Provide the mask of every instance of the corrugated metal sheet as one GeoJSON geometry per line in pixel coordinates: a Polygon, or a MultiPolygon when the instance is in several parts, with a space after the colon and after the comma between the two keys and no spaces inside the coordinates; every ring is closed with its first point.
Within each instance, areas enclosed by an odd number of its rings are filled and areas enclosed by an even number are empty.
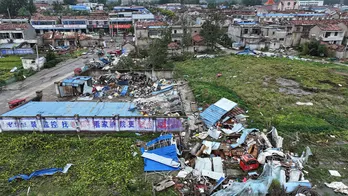
{"type": "Polygon", "coordinates": [[[62,81],[62,85],[65,86],[74,86],[76,87],[80,85],[84,84],[84,82],[91,79],[91,77],[87,76],[79,76],[77,77],[67,78],[62,81]]]}
{"type": "Polygon", "coordinates": [[[132,103],[120,102],[67,102],[30,102],[26,104],[8,112],[2,115],[2,117],[30,116],[35,116],[40,113],[42,117],[57,116],[73,116],[77,114],[82,117],[83,116],[113,116],[117,115],[122,116],[141,116],[140,112],[136,110],[132,112],[127,110],[130,108],[134,108],[136,106],[132,103]]]}
{"type": "Polygon", "coordinates": [[[200,114],[201,117],[205,124],[209,127],[213,126],[216,122],[220,120],[222,117],[223,116],[237,106],[237,103],[236,103],[225,98],[222,98],[214,104],[210,106],[200,114]]]}
{"type": "Polygon", "coordinates": [[[205,124],[209,127],[213,126],[217,121],[221,119],[221,117],[227,113],[228,111],[225,110],[215,105],[212,105],[210,106],[200,114],[201,117],[205,124]]]}

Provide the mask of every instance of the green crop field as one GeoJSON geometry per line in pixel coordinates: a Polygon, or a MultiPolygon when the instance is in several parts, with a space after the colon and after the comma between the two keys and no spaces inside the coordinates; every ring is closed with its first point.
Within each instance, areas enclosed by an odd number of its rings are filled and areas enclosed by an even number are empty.
{"type": "Polygon", "coordinates": [[[5,133],[0,135],[0,141],[1,145],[0,150],[0,189],[1,195],[26,195],[29,186],[30,188],[30,195],[128,195],[152,195],[151,184],[144,181],[143,162],[138,149],[134,143],[138,140],[147,141],[158,136],[150,134],[144,137],[137,136],[133,133],[124,133],[108,135],[72,134],[67,135],[59,134],[55,135],[35,133],[23,134],[11,134],[5,133]],[[58,173],[51,176],[35,177],[28,181],[20,180],[16,180],[12,182],[8,182],[8,178],[20,174],[24,174],[28,175],[35,170],[56,167],[64,167],[68,162],[73,164],[66,174],[58,173]],[[134,151],[138,154],[133,156],[134,151]]]}
{"type": "Polygon", "coordinates": [[[22,65],[21,60],[19,56],[7,56],[3,58],[0,58],[0,80],[6,80],[12,77],[13,77],[14,74],[9,72],[11,71],[10,70],[15,67],[19,68],[23,66],[22,65]]]}
{"type": "Polygon", "coordinates": [[[248,112],[249,120],[249,127],[254,127],[262,130],[274,125],[285,139],[285,148],[296,153],[301,153],[307,145],[311,147],[313,154],[305,170],[309,172],[307,176],[315,185],[335,179],[340,181],[348,178],[348,161],[346,157],[348,151],[348,67],[329,64],[324,64],[276,58],[260,58],[248,56],[229,56],[211,59],[192,60],[179,63],[175,66],[177,76],[187,80],[194,93],[196,100],[202,106],[206,106],[224,97],[236,102],[248,112]],[[329,175],[328,169],[337,169],[341,174],[343,178],[334,178],[329,175]],[[296,102],[312,102],[312,106],[296,105],[296,102]],[[218,73],[223,75],[217,78],[218,73]]]}

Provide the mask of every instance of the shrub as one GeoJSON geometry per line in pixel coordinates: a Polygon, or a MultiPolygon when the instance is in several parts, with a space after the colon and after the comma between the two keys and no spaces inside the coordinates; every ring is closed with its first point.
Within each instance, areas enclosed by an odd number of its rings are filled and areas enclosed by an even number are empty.
{"type": "Polygon", "coordinates": [[[52,60],[45,62],[44,66],[42,67],[46,68],[50,68],[54,67],[59,63],[61,62],[61,59],[55,59],[53,60],[52,60]]]}

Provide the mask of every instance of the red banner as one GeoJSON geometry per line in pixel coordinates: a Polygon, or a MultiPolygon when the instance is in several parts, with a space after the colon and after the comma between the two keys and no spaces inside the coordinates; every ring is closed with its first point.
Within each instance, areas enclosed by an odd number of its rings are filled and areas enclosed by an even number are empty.
{"type": "Polygon", "coordinates": [[[110,25],[110,28],[122,29],[126,29],[131,28],[131,24],[113,24],[115,25],[110,25]]]}

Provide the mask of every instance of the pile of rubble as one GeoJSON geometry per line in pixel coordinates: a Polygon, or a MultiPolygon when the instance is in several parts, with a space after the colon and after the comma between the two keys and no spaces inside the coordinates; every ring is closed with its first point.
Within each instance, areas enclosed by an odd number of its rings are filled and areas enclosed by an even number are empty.
{"type": "Polygon", "coordinates": [[[127,96],[137,98],[147,97],[152,95],[161,93],[165,89],[173,89],[171,82],[163,79],[159,80],[154,80],[148,77],[144,74],[137,73],[133,72],[125,73],[120,73],[116,71],[115,73],[105,74],[98,77],[93,78],[93,90],[92,92],[94,96],[99,98],[103,97],[107,97],[112,100],[115,97],[123,96],[127,96]]]}
{"type": "Polygon", "coordinates": [[[309,181],[304,178],[306,171],[302,170],[304,165],[312,154],[308,146],[301,156],[293,153],[283,151],[282,147],[283,143],[283,138],[278,135],[277,131],[274,127],[268,131],[260,131],[255,128],[247,128],[245,112],[232,101],[226,99],[222,99],[209,107],[200,114],[200,118],[205,124],[207,131],[193,133],[189,142],[184,142],[183,139],[187,132],[175,135],[164,135],[149,142],[141,149],[144,160],[144,170],[147,172],[156,172],[171,171],[164,180],[154,185],[154,190],[160,191],[172,186],[182,195],[213,195],[217,196],[232,195],[264,195],[269,194],[271,184],[278,184],[284,188],[284,193],[290,193],[294,195],[301,193],[311,193],[311,195],[318,195],[313,190],[309,181]]]}
{"type": "Polygon", "coordinates": [[[182,105],[180,97],[178,92],[177,91],[172,89],[172,90],[167,91],[147,98],[140,98],[136,99],[133,101],[137,107],[137,109],[143,113],[143,114],[155,116],[155,115],[160,116],[182,116],[182,105]]]}

